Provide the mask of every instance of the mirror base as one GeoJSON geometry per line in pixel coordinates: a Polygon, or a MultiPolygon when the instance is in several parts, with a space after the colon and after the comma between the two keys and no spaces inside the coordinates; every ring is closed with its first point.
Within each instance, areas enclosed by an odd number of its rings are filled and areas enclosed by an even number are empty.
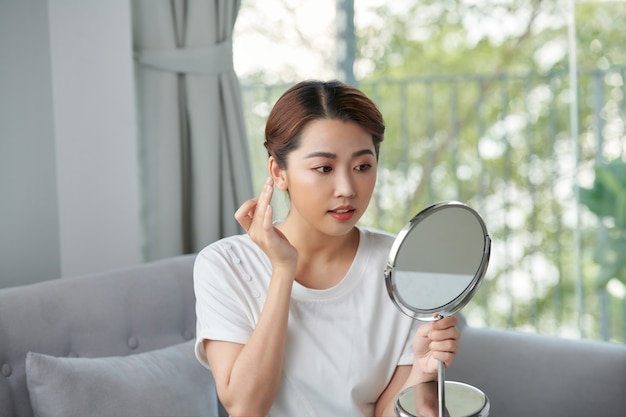
{"type": "MultiPolygon", "coordinates": [[[[487,417],[489,413],[489,402],[488,398],[482,391],[475,387],[464,383],[453,381],[445,381],[445,417],[487,417]]],[[[406,389],[401,392],[396,399],[394,406],[395,412],[397,417],[439,417],[438,396],[438,384],[436,380],[431,382],[423,383],[406,389]]]]}

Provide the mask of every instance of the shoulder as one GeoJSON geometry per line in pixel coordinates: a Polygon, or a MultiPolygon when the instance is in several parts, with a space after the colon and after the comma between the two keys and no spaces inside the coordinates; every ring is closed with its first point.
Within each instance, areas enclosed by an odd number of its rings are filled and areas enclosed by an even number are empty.
{"type": "Polygon", "coordinates": [[[205,247],[198,253],[197,258],[202,259],[210,259],[215,260],[216,258],[231,257],[232,253],[251,252],[261,251],[259,247],[253,242],[247,234],[242,234],[240,235],[236,235],[223,238],[212,243],[205,247]]]}
{"type": "Polygon", "coordinates": [[[359,245],[358,258],[354,261],[361,262],[367,262],[370,268],[378,268],[380,264],[386,265],[389,254],[395,238],[395,236],[389,233],[380,230],[369,228],[359,228],[361,240],[359,245]]]}
{"type": "Polygon", "coordinates": [[[253,242],[247,234],[241,234],[223,238],[208,245],[199,252],[196,258],[194,268],[194,274],[204,270],[220,270],[237,268],[243,261],[249,266],[263,264],[267,262],[267,258],[260,248],[253,242]]]}
{"type": "Polygon", "coordinates": [[[239,302],[244,299],[255,301],[262,294],[271,277],[271,263],[262,250],[246,234],[229,237],[217,241],[207,246],[198,253],[193,268],[193,279],[195,291],[198,298],[214,299],[219,298],[223,299],[230,298],[239,302]]]}
{"type": "Polygon", "coordinates": [[[360,227],[361,237],[370,249],[378,251],[383,249],[388,251],[391,247],[395,238],[395,235],[381,230],[370,228],[366,228],[360,227]]]}

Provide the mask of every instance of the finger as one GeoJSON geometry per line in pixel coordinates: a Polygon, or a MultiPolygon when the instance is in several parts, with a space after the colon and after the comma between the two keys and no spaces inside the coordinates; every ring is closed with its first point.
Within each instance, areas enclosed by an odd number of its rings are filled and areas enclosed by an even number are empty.
{"type": "Polygon", "coordinates": [[[258,198],[253,198],[243,203],[235,213],[234,216],[240,225],[247,231],[251,225],[258,202],[258,198]]]}
{"type": "Polygon", "coordinates": [[[273,229],[273,209],[271,205],[268,205],[265,212],[264,220],[263,225],[263,229],[266,231],[273,229]]]}
{"type": "Polygon", "coordinates": [[[264,219],[267,214],[267,209],[270,205],[273,193],[273,181],[271,177],[268,177],[258,198],[257,205],[255,209],[255,214],[259,214],[252,217],[252,227],[263,227],[264,219]]]}
{"type": "Polygon", "coordinates": [[[434,351],[433,354],[433,358],[437,360],[438,361],[443,362],[446,368],[448,368],[454,361],[456,354],[455,352],[438,351],[434,351]]]}
{"type": "Polygon", "coordinates": [[[459,350],[459,345],[457,341],[453,340],[446,340],[444,341],[434,342],[430,342],[429,349],[433,358],[440,361],[444,362],[448,366],[451,364],[459,350]]]}
{"type": "Polygon", "coordinates": [[[258,198],[259,202],[260,205],[265,206],[270,204],[272,196],[273,190],[273,181],[271,177],[268,177],[266,181],[263,186],[258,198]]]}
{"type": "Polygon", "coordinates": [[[438,330],[454,327],[458,324],[458,320],[456,316],[450,316],[443,318],[434,322],[433,323],[433,329],[438,330]]]}
{"type": "Polygon", "coordinates": [[[433,330],[428,334],[428,338],[433,342],[437,342],[449,340],[458,341],[460,338],[460,332],[455,327],[451,327],[443,330],[433,330]]]}
{"type": "Polygon", "coordinates": [[[447,352],[454,353],[459,350],[459,345],[458,340],[450,339],[446,339],[439,341],[432,341],[429,345],[429,349],[434,352],[447,352]]]}
{"type": "Polygon", "coordinates": [[[456,317],[448,317],[443,319],[433,322],[430,330],[428,334],[428,337],[434,340],[440,340],[444,338],[450,337],[455,334],[458,333],[458,329],[456,327],[457,321],[456,317]]]}
{"type": "Polygon", "coordinates": [[[425,323],[419,326],[417,330],[417,335],[421,337],[427,338],[432,330],[432,328],[433,324],[429,322],[430,323],[425,323]]]}

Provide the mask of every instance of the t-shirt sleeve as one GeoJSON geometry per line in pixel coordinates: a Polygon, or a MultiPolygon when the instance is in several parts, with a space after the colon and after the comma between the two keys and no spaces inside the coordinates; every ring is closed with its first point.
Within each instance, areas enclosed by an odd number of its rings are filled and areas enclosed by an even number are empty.
{"type": "Polygon", "coordinates": [[[196,335],[195,352],[198,359],[204,366],[209,367],[204,348],[203,340],[219,340],[243,344],[247,342],[254,329],[250,319],[245,313],[245,297],[238,282],[237,271],[226,254],[214,247],[209,246],[199,253],[195,261],[193,272],[194,288],[196,299],[196,335]]]}
{"type": "Polygon", "coordinates": [[[413,320],[409,333],[407,337],[403,351],[398,362],[398,366],[403,365],[413,365],[413,339],[415,335],[417,330],[423,323],[417,320],[413,320]]]}

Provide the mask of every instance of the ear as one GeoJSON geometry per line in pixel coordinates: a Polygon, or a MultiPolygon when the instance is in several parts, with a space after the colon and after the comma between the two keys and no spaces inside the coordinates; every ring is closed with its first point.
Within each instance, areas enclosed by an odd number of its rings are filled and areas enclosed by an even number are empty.
{"type": "Polygon", "coordinates": [[[273,180],[277,188],[282,191],[286,191],[288,188],[288,184],[287,179],[286,170],[280,167],[278,163],[273,156],[270,156],[268,162],[268,169],[269,173],[273,180]]]}

